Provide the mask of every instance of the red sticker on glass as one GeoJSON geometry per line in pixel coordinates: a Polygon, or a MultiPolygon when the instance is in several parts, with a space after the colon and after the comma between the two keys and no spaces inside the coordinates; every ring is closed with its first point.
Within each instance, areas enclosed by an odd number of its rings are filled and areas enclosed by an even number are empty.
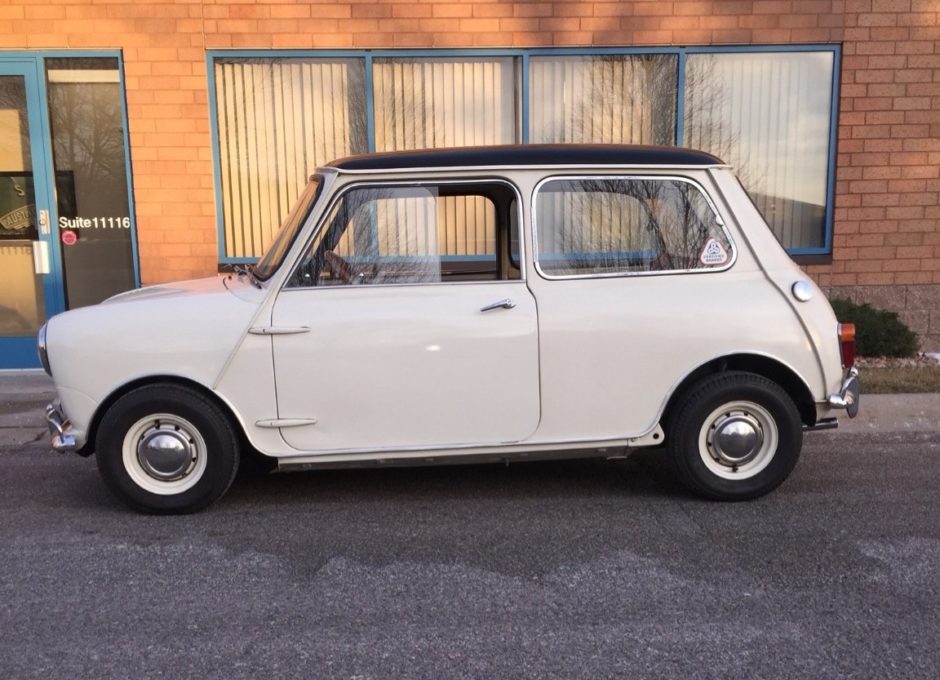
{"type": "Polygon", "coordinates": [[[78,240],[78,236],[76,232],[72,230],[64,230],[61,234],[61,239],[64,245],[70,246],[76,244],[78,240]]]}

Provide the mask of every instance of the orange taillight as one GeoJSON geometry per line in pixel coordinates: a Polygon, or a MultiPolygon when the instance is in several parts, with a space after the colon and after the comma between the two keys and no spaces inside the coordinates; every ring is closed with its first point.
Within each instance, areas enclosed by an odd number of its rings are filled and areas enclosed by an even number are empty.
{"type": "Polygon", "coordinates": [[[848,369],[854,365],[856,353],[856,329],[854,323],[840,323],[838,326],[838,334],[840,345],[843,366],[848,369]]]}

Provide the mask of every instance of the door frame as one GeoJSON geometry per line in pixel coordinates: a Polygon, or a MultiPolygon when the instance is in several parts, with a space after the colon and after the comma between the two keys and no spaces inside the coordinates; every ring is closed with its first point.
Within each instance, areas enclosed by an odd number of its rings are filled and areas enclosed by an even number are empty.
{"type": "MultiPolygon", "coordinates": [[[[45,211],[48,216],[46,226],[38,226],[38,240],[45,243],[48,253],[49,273],[42,275],[43,308],[46,318],[64,310],[64,292],[60,254],[56,248],[58,235],[53,207],[54,193],[51,183],[51,151],[46,133],[48,121],[42,106],[39,66],[36,59],[0,59],[0,77],[22,77],[24,81],[27,119],[29,134],[34,202],[37,216],[45,211]]],[[[31,368],[38,365],[35,340],[31,335],[0,337],[0,347],[3,351],[2,368],[31,368]]]]}
{"type": "MultiPolygon", "coordinates": [[[[136,213],[132,173],[124,65],[122,51],[118,49],[106,50],[82,50],[60,49],[56,50],[14,51],[0,50],[0,75],[22,75],[13,69],[21,70],[27,81],[27,111],[30,130],[30,143],[34,162],[33,181],[37,210],[43,205],[49,214],[49,226],[46,233],[40,233],[40,239],[46,242],[49,252],[50,273],[44,276],[45,319],[66,310],[64,276],[61,251],[59,244],[58,207],[54,177],[54,165],[45,59],[54,58],[111,58],[117,60],[120,86],[125,162],[131,235],[132,265],[135,287],[141,286],[138,247],[136,213]],[[37,159],[41,168],[37,168],[37,159]]],[[[30,336],[0,337],[0,370],[40,368],[34,337],[30,336]]]]}

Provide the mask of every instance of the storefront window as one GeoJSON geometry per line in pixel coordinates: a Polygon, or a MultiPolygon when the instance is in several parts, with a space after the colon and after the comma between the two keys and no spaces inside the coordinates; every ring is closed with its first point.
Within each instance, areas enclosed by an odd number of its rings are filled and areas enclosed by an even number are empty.
{"type": "MultiPolygon", "coordinates": [[[[833,75],[839,48],[827,46],[790,51],[752,45],[747,51],[717,46],[713,48],[660,48],[647,53],[609,48],[576,50],[520,49],[452,53],[349,50],[347,58],[319,57],[315,52],[302,57],[262,58],[225,53],[212,57],[216,111],[217,171],[220,180],[222,261],[257,258],[316,166],[351,153],[525,142],[674,145],[679,136],[683,145],[708,151],[733,165],[781,243],[795,254],[825,254],[831,246],[831,157],[833,75]]],[[[469,245],[450,243],[457,256],[473,252],[469,245]]]]}
{"type": "Polygon", "coordinates": [[[542,56],[530,58],[530,141],[538,143],[571,143],[672,144],[675,138],[677,58],[673,55],[605,55],[601,56],[542,56]]]}
{"type": "Polygon", "coordinates": [[[731,164],[779,240],[787,248],[810,248],[822,245],[825,234],[833,56],[832,52],[694,54],[688,56],[686,74],[685,144],[714,154],[731,164]]]}
{"type": "Polygon", "coordinates": [[[335,158],[367,151],[365,112],[364,65],[361,59],[292,59],[219,59],[214,64],[216,97],[215,106],[219,145],[219,167],[222,190],[222,210],[225,256],[234,259],[259,257],[272,241],[279,226],[318,165],[335,158]]]}
{"type": "Polygon", "coordinates": [[[57,58],[45,60],[60,238],[67,307],[72,308],[93,304],[135,286],[131,221],[128,192],[121,82],[118,60],[114,58],[57,58]]]}
{"type": "Polygon", "coordinates": [[[510,58],[429,58],[410,59],[374,59],[373,72],[375,108],[375,146],[378,151],[482,145],[509,144],[517,141],[517,110],[515,92],[514,60],[510,58]]]}

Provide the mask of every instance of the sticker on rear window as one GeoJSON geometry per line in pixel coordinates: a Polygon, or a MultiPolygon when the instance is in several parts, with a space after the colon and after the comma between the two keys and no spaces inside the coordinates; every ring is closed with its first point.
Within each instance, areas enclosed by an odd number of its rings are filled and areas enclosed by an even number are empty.
{"type": "Polygon", "coordinates": [[[725,264],[729,258],[728,252],[720,242],[714,238],[710,238],[705,244],[699,258],[702,264],[709,266],[720,265],[725,264]]]}

